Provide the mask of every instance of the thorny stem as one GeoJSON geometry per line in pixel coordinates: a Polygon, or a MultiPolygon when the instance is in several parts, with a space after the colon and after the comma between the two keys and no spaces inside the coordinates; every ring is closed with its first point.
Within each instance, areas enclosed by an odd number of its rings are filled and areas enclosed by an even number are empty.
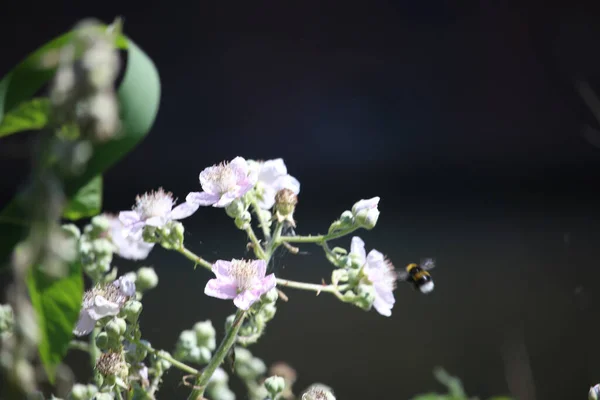
{"type": "Polygon", "coordinates": [[[179,361],[174,358],[168,353],[164,351],[157,350],[145,343],[138,340],[134,340],[130,340],[137,345],[141,346],[150,353],[157,357],[167,361],[173,366],[187,373],[195,375],[199,375],[200,371],[196,370],[195,368],[191,367],[186,364],[179,361]]]}
{"type": "Polygon", "coordinates": [[[255,255],[259,258],[264,260],[268,260],[267,256],[260,243],[250,224],[248,224],[245,230],[249,238],[252,243],[252,245],[255,255]]]}
{"type": "Polygon", "coordinates": [[[319,235],[311,236],[313,235],[305,236],[280,236],[277,241],[279,245],[284,242],[293,243],[313,243],[320,244],[324,242],[342,237],[347,235],[358,229],[358,227],[353,227],[347,230],[337,231],[332,233],[324,235],[319,235]]]}
{"type": "Polygon", "coordinates": [[[196,264],[201,266],[209,270],[213,269],[212,268],[212,264],[201,257],[197,255],[183,246],[181,248],[177,250],[177,251],[196,264]]]}
{"type": "Polygon", "coordinates": [[[69,344],[69,349],[76,350],[78,350],[86,352],[90,352],[89,344],[85,342],[81,341],[72,340],[69,344]]]}
{"type": "Polygon", "coordinates": [[[221,365],[230,349],[234,344],[243,321],[246,315],[246,312],[242,310],[238,310],[232,325],[220,344],[209,363],[204,369],[196,381],[195,386],[192,392],[188,397],[188,400],[199,400],[203,399],[205,389],[210,379],[217,368],[221,365]]]}
{"type": "Polygon", "coordinates": [[[283,224],[279,222],[277,222],[273,235],[272,239],[269,242],[268,247],[266,251],[267,259],[268,262],[276,249],[280,244],[278,241],[281,235],[283,228],[283,224]]]}
{"type": "Polygon", "coordinates": [[[342,293],[340,292],[346,289],[346,285],[338,286],[331,284],[328,285],[324,284],[318,284],[306,283],[282,279],[277,278],[277,285],[303,290],[313,291],[317,292],[317,295],[322,292],[332,293],[333,294],[340,299],[344,299],[342,293]]]}
{"type": "Polygon", "coordinates": [[[265,240],[270,240],[271,236],[269,228],[267,222],[263,216],[262,211],[257,202],[256,198],[252,198],[251,203],[254,212],[259,222],[259,226],[261,227],[265,240]]]}

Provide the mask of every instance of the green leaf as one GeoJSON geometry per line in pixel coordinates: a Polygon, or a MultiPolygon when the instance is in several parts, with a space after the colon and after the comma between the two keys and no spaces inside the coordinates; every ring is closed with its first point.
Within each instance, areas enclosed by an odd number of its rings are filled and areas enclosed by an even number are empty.
{"type": "Polygon", "coordinates": [[[79,219],[92,217],[100,213],[102,206],[102,176],[98,175],[88,182],[87,184],[80,188],[70,201],[63,213],[64,218],[75,221],[79,219]]]}
{"type": "Polygon", "coordinates": [[[44,128],[48,123],[51,107],[49,99],[45,98],[35,98],[24,102],[9,112],[1,119],[0,128],[0,137],[6,136],[23,131],[36,130],[44,128]]]}
{"type": "MultiPolygon", "coordinates": [[[[102,174],[126,155],[147,135],[155,120],[159,105],[160,95],[160,82],[158,73],[153,62],[134,42],[121,35],[117,40],[117,45],[127,49],[127,62],[125,74],[118,91],[122,127],[118,139],[94,146],[93,154],[84,173],[76,177],[63,178],[66,197],[70,200],[93,178],[102,174]]],[[[0,124],[5,116],[29,98],[53,77],[54,71],[39,68],[41,58],[47,51],[60,48],[69,42],[74,33],[70,32],[53,40],[34,52],[4,77],[0,82],[0,124]]],[[[23,200],[24,189],[0,213],[0,252],[0,269],[6,266],[13,248],[26,235],[28,227],[28,211],[23,200]]]]}
{"type": "Polygon", "coordinates": [[[31,267],[27,282],[32,303],[37,315],[40,336],[39,351],[40,357],[51,383],[54,382],[56,368],[60,363],[67,352],[73,329],[78,319],[84,288],[83,276],[80,262],[74,262],[69,267],[68,276],[58,279],[51,278],[39,267],[31,267]]]}

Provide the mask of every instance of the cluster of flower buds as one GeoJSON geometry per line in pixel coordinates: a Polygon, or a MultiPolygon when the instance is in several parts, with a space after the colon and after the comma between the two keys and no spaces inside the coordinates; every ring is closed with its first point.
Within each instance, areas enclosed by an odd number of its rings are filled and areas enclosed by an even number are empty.
{"type": "Polygon", "coordinates": [[[228,384],[229,380],[228,374],[221,368],[217,368],[213,374],[207,386],[206,390],[211,399],[234,400],[236,399],[235,393],[230,389],[228,384]]]}
{"type": "Polygon", "coordinates": [[[264,362],[259,357],[254,357],[248,349],[241,347],[235,347],[235,372],[241,380],[245,383],[248,393],[248,397],[253,400],[264,400],[268,395],[268,390],[263,383],[267,368],[264,362]]]}
{"type": "Polygon", "coordinates": [[[175,358],[182,361],[187,361],[203,365],[209,362],[212,356],[212,352],[216,349],[216,332],[210,320],[195,323],[192,329],[182,331],[178,339],[174,353],[175,358]]]}
{"type": "MultiPolygon", "coordinates": [[[[246,346],[256,343],[263,334],[265,330],[267,322],[274,318],[277,310],[276,303],[279,296],[278,295],[277,289],[273,288],[260,297],[260,301],[254,303],[250,309],[251,311],[251,316],[247,318],[245,322],[240,329],[237,339],[237,343],[246,346]]],[[[230,315],[226,320],[225,326],[228,330],[235,319],[235,315],[230,315]]]]}
{"type": "MultiPolygon", "coordinates": [[[[110,227],[110,221],[102,215],[92,218],[89,224],[84,227],[83,232],[79,238],[78,248],[81,262],[84,272],[91,278],[93,282],[101,282],[103,278],[111,269],[111,264],[113,260],[113,255],[117,249],[107,234],[110,227]]],[[[66,225],[74,230],[77,229],[74,225],[66,225]]]]}

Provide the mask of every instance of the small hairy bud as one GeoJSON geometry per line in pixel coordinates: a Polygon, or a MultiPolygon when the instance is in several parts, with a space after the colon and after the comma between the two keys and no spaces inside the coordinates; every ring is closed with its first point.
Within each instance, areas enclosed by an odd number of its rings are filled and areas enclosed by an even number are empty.
{"type": "Polygon", "coordinates": [[[296,206],[298,202],[298,197],[292,190],[288,189],[283,189],[278,191],[275,197],[275,204],[274,208],[275,212],[275,217],[279,223],[285,222],[294,228],[296,225],[293,216],[296,206]]]}
{"type": "Polygon", "coordinates": [[[274,398],[285,389],[285,380],[283,377],[275,376],[270,376],[272,377],[267,378],[264,383],[265,387],[267,390],[272,396],[274,398]]]}

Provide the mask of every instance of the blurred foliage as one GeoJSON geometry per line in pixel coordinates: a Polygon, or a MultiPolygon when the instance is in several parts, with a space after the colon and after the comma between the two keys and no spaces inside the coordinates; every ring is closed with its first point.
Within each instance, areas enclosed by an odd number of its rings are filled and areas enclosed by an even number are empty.
{"type": "MultiPolygon", "coordinates": [[[[412,398],[411,400],[478,400],[478,397],[470,397],[467,395],[459,378],[454,377],[449,374],[442,368],[438,368],[434,370],[434,375],[439,382],[447,387],[447,393],[443,394],[437,393],[430,393],[422,394],[412,398]]],[[[504,396],[496,396],[487,400],[513,400],[512,398],[504,396]]]]}

